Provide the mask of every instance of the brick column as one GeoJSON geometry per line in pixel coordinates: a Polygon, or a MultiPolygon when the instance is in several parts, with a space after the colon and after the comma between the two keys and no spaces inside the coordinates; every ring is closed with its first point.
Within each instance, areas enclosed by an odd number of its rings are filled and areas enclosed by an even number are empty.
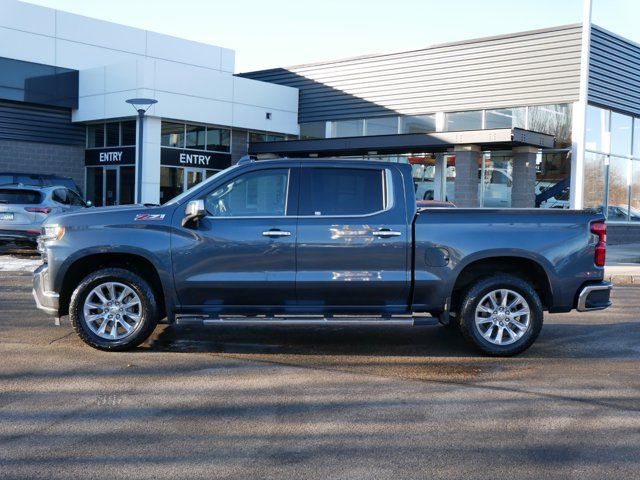
{"type": "Polygon", "coordinates": [[[529,147],[516,147],[512,149],[513,155],[512,186],[512,199],[511,204],[513,208],[531,208],[535,207],[536,162],[537,148],[529,147]]]}
{"type": "Polygon", "coordinates": [[[478,188],[478,174],[479,164],[481,156],[480,147],[475,145],[463,145],[454,147],[454,151],[456,158],[455,199],[454,201],[457,206],[464,208],[475,207],[479,207],[478,188]]]}

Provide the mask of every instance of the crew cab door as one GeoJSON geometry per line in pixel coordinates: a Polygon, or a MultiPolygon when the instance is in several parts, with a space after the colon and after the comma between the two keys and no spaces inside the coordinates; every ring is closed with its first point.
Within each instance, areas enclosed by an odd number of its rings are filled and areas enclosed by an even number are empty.
{"type": "Polygon", "coordinates": [[[309,307],[313,310],[329,312],[334,311],[387,312],[407,307],[410,277],[409,248],[411,237],[407,221],[404,188],[400,171],[391,165],[372,166],[349,163],[342,166],[325,167],[320,163],[301,163],[300,203],[298,229],[296,290],[300,307],[309,307]]]}
{"type": "Polygon", "coordinates": [[[295,259],[298,167],[263,165],[221,180],[200,197],[204,202],[207,216],[199,220],[198,225],[190,228],[182,227],[180,215],[175,215],[172,253],[175,282],[178,298],[182,306],[200,311],[213,311],[223,313],[266,313],[270,307],[279,311],[284,307],[295,303],[295,259]]]}

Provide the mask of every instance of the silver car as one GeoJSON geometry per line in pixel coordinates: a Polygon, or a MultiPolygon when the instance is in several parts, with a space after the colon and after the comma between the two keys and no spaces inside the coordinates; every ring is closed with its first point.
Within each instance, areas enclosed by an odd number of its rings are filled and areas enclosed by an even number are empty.
{"type": "Polygon", "coordinates": [[[0,186],[0,242],[28,243],[36,246],[43,220],[52,214],[62,213],[76,209],[84,208],[88,206],[77,193],[68,188],[60,186],[43,187],[15,185],[7,186],[0,186]]]}

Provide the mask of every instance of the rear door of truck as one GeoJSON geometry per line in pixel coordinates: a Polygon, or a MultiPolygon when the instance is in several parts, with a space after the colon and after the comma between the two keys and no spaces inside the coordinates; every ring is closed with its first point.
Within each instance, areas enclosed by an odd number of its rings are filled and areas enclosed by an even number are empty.
{"type": "Polygon", "coordinates": [[[403,180],[398,168],[388,164],[373,165],[369,163],[347,162],[338,165],[319,162],[303,162],[301,167],[300,202],[298,225],[296,288],[298,305],[326,312],[337,311],[386,312],[406,310],[410,281],[409,254],[411,235],[407,222],[403,180]]]}

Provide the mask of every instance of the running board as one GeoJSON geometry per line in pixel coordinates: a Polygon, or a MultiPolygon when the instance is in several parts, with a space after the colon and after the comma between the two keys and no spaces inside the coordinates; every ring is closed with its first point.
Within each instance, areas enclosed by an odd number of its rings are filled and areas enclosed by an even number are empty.
{"type": "Polygon", "coordinates": [[[249,326],[272,325],[297,326],[400,326],[427,325],[434,325],[438,324],[438,319],[433,317],[388,317],[386,318],[378,317],[342,318],[330,317],[230,317],[224,316],[216,317],[200,315],[176,315],[176,324],[181,325],[203,325],[207,326],[222,325],[235,326],[242,325],[249,326]]]}

